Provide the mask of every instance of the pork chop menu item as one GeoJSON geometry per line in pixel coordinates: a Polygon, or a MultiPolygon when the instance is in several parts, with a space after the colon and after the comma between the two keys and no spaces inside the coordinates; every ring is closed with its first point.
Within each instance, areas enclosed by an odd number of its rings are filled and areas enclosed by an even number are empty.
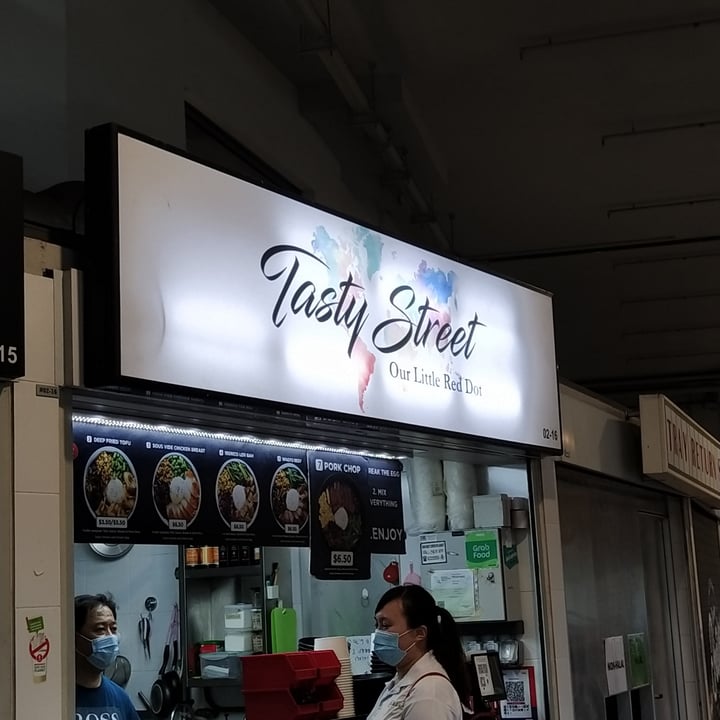
{"type": "Polygon", "coordinates": [[[360,498],[354,485],[350,480],[340,477],[334,477],[329,479],[323,491],[319,497],[319,523],[328,547],[335,550],[351,550],[361,538],[363,529],[363,521],[360,498]]]}
{"type": "Polygon", "coordinates": [[[186,527],[190,525],[198,515],[201,499],[201,487],[197,472],[191,461],[184,455],[180,453],[169,453],[162,457],[156,468],[153,479],[153,497],[156,510],[167,526],[172,521],[184,521],[186,527]]]}
{"type": "Polygon", "coordinates": [[[95,451],[88,460],[84,475],[84,494],[88,507],[95,517],[105,517],[128,518],[132,515],[136,505],[138,487],[136,472],[128,456],[121,451],[112,447],[104,447],[95,451]]]}

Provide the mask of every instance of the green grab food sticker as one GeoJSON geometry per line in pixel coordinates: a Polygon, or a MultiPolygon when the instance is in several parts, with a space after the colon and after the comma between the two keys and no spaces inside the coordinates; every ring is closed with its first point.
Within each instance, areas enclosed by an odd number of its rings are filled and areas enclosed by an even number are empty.
{"type": "Polygon", "coordinates": [[[474,531],[466,534],[465,538],[466,560],[468,568],[499,568],[498,536],[496,531],[474,531]]]}
{"type": "Polygon", "coordinates": [[[44,620],[42,616],[38,616],[40,617],[28,618],[26,616],[26,621],[28,632],[33,633],[41,632],[44,628],[44,620]]]}

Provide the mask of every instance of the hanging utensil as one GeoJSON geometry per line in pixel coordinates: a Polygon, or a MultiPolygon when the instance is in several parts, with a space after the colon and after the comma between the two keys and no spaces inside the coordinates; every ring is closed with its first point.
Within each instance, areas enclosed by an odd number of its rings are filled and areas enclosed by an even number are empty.
{"type": "Polygon", "coordinates": [[[151,617],[142,614],[138,623],[138,631],[146,661],[151,659],[150,640],[152,632],[151,617]]]}
{"type": "Polygon", "coordinates": [[[106,677],[124,689],[129,681],[132,672],[131,665],[127,657],[122,655],[118,655],[114,662],[104,672],[105,677],[106,677]]]}
{"type": "Polygon", "coordinates": [[[174,606],[165,646],[163,652],[163,658],[158,677],[152,685],[150,693],[150,703],[154,714],[158,716],[167,716],[179,701],[181,697],[182,685],[178,670],[179,662],[179,610],[176,603],[174,606]],[[170,664],[170,657],[171,648],[174,655],[170,664]]]}

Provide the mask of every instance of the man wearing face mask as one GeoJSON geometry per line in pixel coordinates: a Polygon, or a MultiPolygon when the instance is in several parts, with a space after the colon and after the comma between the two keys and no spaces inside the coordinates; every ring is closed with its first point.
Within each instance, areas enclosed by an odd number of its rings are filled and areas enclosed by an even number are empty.
{"type": "Polygon", "coordinates": [[[117,657],[119,649],[117,626],[116,606],[112,599],[102,594],[96,595],[80,595],[75,598],[76,709],[75,720],[92,720],[106,717],[115,720],[139,720],[139,716],[126,692],[119,686],[104,676],[104,670],[111,666],[117,657]]]}
{"type": "Polygon", "coordinates": [[[428,591],[416,584],[389,589],[379,601],[375,611],[376,630],[372,637],[372,649],[379,660],[396,668],[396,674],[383,690],[367,720],[463,720],[463,704],[469,703],[470,689],[466,670],[465,657],[455,622],[446,610],[438,607],[428,591]]]}

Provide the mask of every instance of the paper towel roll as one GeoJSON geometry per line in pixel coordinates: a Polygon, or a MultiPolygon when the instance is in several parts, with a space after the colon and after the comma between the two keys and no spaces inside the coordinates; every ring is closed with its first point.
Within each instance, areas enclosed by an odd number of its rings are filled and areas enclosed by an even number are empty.
{"type": "Polygon", "coordinates": [[[442,464],[440,460],[422,457],[415,457],[408,465],[408,474],[410,486],[410,497],[413,513],[417,522],[419,532],[439,532],[445,530],[446,506],[443,484],[442,464]]]}
{"type": "Polygon", "coordinates": [[[448,529],[453,530],[464,530],[472,528],[474,524],[473,496],[477,494],[478,484],[475,466],[469,463],[445,460],[443,464],[443,472],[447,504],[448,529]]]}

